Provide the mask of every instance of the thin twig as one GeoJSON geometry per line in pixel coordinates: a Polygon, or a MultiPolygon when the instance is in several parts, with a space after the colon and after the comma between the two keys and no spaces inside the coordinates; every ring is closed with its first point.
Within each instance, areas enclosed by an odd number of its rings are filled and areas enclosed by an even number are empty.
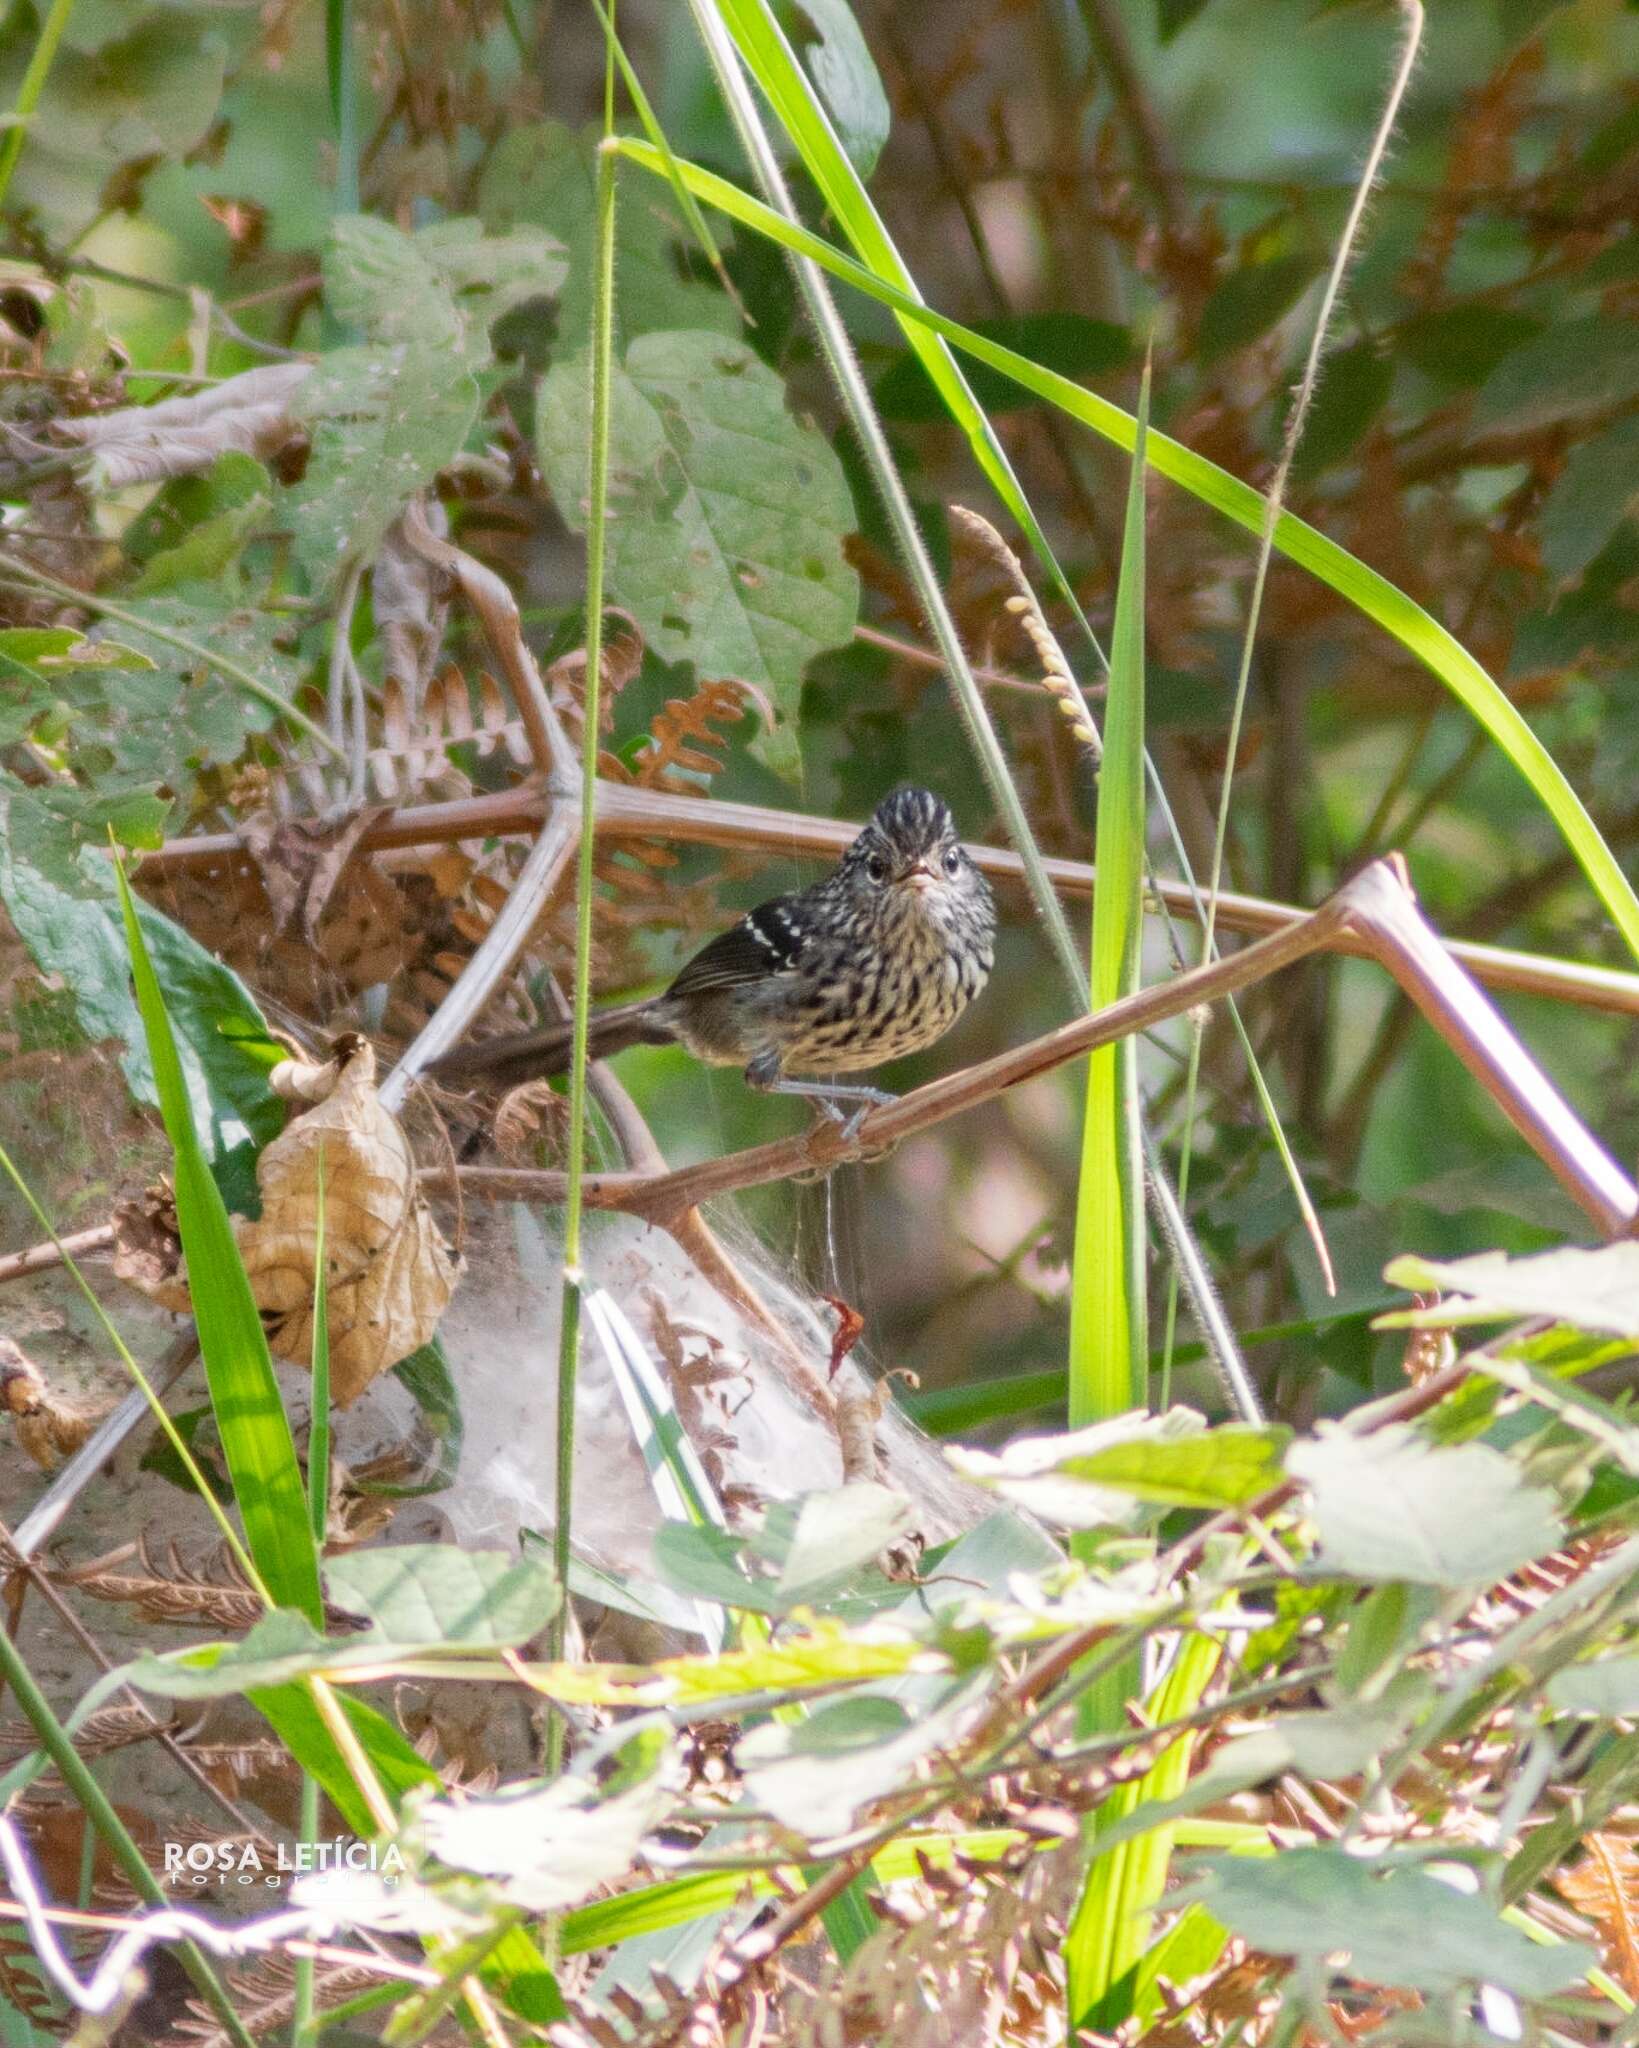
{"type": "Polygon", "coordinates": [[[58,1266],[67,1258],[79,1258],[105,1251],[113,1246],[116,1236],[115,1226],[110,1222],[68,1235],[58,1240],[41,1242],[24,1250],[0,1257],[0,1285],[58,1266]]]}

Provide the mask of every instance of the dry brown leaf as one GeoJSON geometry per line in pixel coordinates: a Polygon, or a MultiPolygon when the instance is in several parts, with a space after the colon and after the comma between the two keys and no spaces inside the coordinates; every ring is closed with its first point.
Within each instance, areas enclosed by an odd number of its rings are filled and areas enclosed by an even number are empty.
{"type": "Polygon", "coordinates": [[[18,1441],[33,1461],[49,1470],[62,1458],[81,1446],[112,1404],[94,1406],[54,1391],[33,1361],[10,1339],[0,1335],[0,1407],[14,1419],[18,1441]]]}
{"type": "Polygon", "coordinates": [[[51,424],[55,439],[93,452],[100,487],[108,491],[205,472],[225,451],[236,450],[267,458],[284,446],[298,429],[291,412],[296,392],[312,373],[312,364],[304,362],[264,365],[190,395],[78,418],[60,418],[51,424]]]}
{"type": "MultiPolygon", "coordinates": [[[[311,1362],[319,1171],[325,1175],[325,1232],[332,1397],[338,1407],[352,1402],[376,1377],[431,1339],[461,1271],[417,1189],[415,1166],[404,1132],[376,1097],[374,1048],[349,1033],[324,1066],[286,1060],[269,1077],[275,1093],[310,1106],[264,1149],[256,1168],[263,1209],[259,1219],[234,1218],[234,1230],[274,1354],[304,1366],[311,1362]]],[[[158,1252],[135,1241],[115,1253],[116,1272],[166,1307],[186,1308],[185,1273],[165,1263],[162,1229],[158,1252]]],[[[155,1221],[137,1204],[134,1227],[140,1231],[155,1221]]]]}
{"type": "Polygon", "coordinates": [[[384,814],[381,807],[358,808],[336,820],[280,819],[268,808],[260,808],[241,818],[239,839],[256,860],[273,914],[273,925],[264,933],[267,943],[291,928],[300,913],[301,928],[308,939],[316,942],[318,929],[338,885],[364,834],[384,814]]]}
{"type": "Polygon", "coordinates": [[[460,1271],[416,1186],[414,1161],[402,1129],[377,1099],[373,1047],[349,1034],[322,1068],[291,1061],[275,1069],[269,1085],[289,1099],[313,1104],[264,1150],[257,1167],[263,1215],[235,1226],[253,1292],[268,1323],[269,1343],[277,1355],[305,1365],[311,1359],[318,1185],[321,1161],[325,1179],[325,1236],[332,1394],[338,1407],[352,1402],[373,1379],[432,1338],[460,1271]]]}
{"type": "Polygon", "coordinates": [[[115,1275],[173,1312],[186,1313],[191,1303],[181,1276],[182,1254],[173,1188],[163,1181],[115,1204],[113,1215],[115,1238],[112,1264],[115,1275]]]}

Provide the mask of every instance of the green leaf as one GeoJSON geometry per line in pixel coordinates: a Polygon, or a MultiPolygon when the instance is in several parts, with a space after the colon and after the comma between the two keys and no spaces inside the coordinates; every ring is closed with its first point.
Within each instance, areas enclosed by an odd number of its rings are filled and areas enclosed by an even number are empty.
{"type": "Polygon", "coordinates": [[[426,486],[460,450],[477,413],[478,385],[432,322],[428,335],[386,346],[328,351],[296,395],[293,410],[309,427],[313,446],[304,478],[287,497],[285,511],[294,533],[296,556],[321,593],[328,591],[350,560],[371,556],[408,499],[426,486]]]}
{"type": "Polygon", "coordinates": [[[1255,1430],[1234,1424],[1208,1431],[1200,1414],[1177,1406],[1159,1416],[1136,1410],[1064,1435],[1015,1439],[999,1455],[951,1446],[946,1453],[959,1472],[1045,1519],[1072,1528],[1133,1525],[1136,1502],[1217,1509],[1242,1505],[1281,1481],[1281,1454],[1290,1433],[1280,1429],[1255,1430]]]}
{"type": "Polygon", "coordinates": [[[1546,1689],[1549,1704],[1559,1712],[1595,1715],[1601,1719],[1639,1714],[1639,1654],[1624,1654],[1572,1664],[1549,1679],[1546,1689]]]}
{"type": "Polygon", "coordinates": [[[268,731],[295,693],[301,672],[287,650],[289,622],[253,601],[231,579],[215,584],[196,582],[124,603],[109,637],[85,642],[47,670],[51,681],[76,718],[71,738],[75,768],[89,780],[100,781],[110,772],[146,777],[179,793],[191,790],[199,769],[237,761],[251,736],[268,731]],[[223,657],[258,686],[216,665],[211,655],[223,657]]]}
{"type": "MultiPolygon", "coordinates": [[[[1132,359],[1132,338],[1128,328],[1068,311],[1008,316],[976,322],[974,331],[1067,377],[1082,378],[1119,369],[1132,359]]],[[[873,397],[883,418],[910,423],[943,422],[949,419],[949,408],[919,355],[909,349],[896,357],[874,382],[873,397]]],[[[979,363],[968,378],[974,400],[990,415],[1043,405],[1043,400],[1001,373],[979,363]]]]}
{"type": "MultiPolygon", "coordinates": [[[[377,1822],[312,1698],[311,1689],[300,1683],[254,1688],[247,1695],[254,1707],[263,1715],[300,1767],[319,1780],[350,1828],[362,1838],[369,1839],[377,1833],[377,1822]]],[[[418,1786],[442,1787],[437,1773],[412,1749],[398,1729],[365,1701],[349,1693],[340,1693],[337,1701],[382,1787],[395,1806],[406,1792],[418,1786]]]]}
{"type": "Polygon", "coordinates": [[[1201,360],[1208,364],[1260,338],[1290,310],[1317,275],[1320,267],[1308,254],[1287,253],[1234,269],[1216,288],[1203,309],[1196,341],[1201,360]]]}
{"type": "MultiPolygon", "coordinates": [[[[0,787],[0,899],[40,972],[60,978],[73,1000],[77,1022],[89,1041],[116,1040],[123,1046],[122,1067],[136,1100],[158,1108],[162,1099],[142,1015],[132,993],[125,931],[107,855],[87,853],[70,869],[49,875],[28,863],[30,832],[18,814],[28,806],[0,787]]],[[[235,974],[161,913],[143,903],[137,912],[144,943],[169,993],[171,1018],[194,1127],[219,1165],[238,1146],[264,1144],[282,1128],[285,1108],[271,1093],[257,1048],[268,1029],[249,991],[235,974]]]]}
{"type": "MultiPolygon", "coordinates": [[[[107,18],[97,43],[59,49],[7,196],[11,208],[27,208],[48,236],[82,231],[97,210],[106,179],[137,160],[178,158],[202,140],[215,119],[230,48],[218,23],[182,8],[126,6],[107,18]]],[[[0,105],[10,107],[39,30],[39,15],[31,8],[9,12],[0,39],[0,105]]]]}
{"type": "Polygon", "coordinates": [[[264,465],[252,455],[236,449],[224,450],[204,473],[174,478],[163,485],[122,532],[121,547],[126,559],[144,569],[158,557],[184,545],[192,532],[241,506],[273,492],[272,479],[264,465]]]}
{"type": "Polygon", "coordinates": [[[966,1686],[935,1709],[911,1715],[900,1702],[872,1695],[824,1703],[811,1709],[801,1720],[767,1722],[741,1738],[735,1749],[735,1764],[745,1778],[747,1795],[754,1803],[767,1806],[778,1821],[802,1834],[815,1837],[845,1833],[863,1807],[904,1787],[931,1752],[957,1743],[978,1710],[977,1695],[966,1686]]]}
{"type": "Polygon", "coordinates": [[[132,971],[166,1130],[173,1150],[176,1209],[199,1341],[217,1425],[251,1555],[274,1604],[298,1609],[317,1625],[323,1618],[317,1554],[308,1520],[305,1490],[260,1317],[218,1187],[205,1163],[166,1004],[122,868],[115,868],[132,971]]]}
{"type": "Polygon", "coordinates": [[[558,1606],[558,1589],[548,1559],[537,1554],[516,1561],[500,1551],[473,1551],[446,1544],[395,1544],[355,1550],[329,1561],[323,1569],[326,1589],[334,1603],[369,1620],[378,1639],[393,1645],[513,1647],[526,1641],[544,1627],[558,1606]]]}
{"type": "Polygon", "coordinates": [[[890,107],[871,53],[847,0],[787,0],[786,13],[798,18],[792,41],[859,177],[869,179],[890,132],[890,107]]]}
{"type": "Polygon", "coordinates": [[[180,479],[158,495],[166,507],[151,506],[144,515],[148,536],[174,520],[181,531],[174,543],[148,550],[141,573],[131,588],[133,596],[149,595],[193,583],[208,583],[226,574],[256,530],[270,522],[273,486],[269,473],[256,458],[235,449],[223,452],[204,476],[180,479]],[[185,502],[203,508],[184,522],[174,509],[185,502]]]}
{"type": "Polygon", "coordinates": [[[1602,553],[1619,524],[1639,503],[1639,416],[1629,416],[1573,447],[1540,512],[1539,527],[1543,565],[1555,576],[1565,581],[1580,574],[1602,553]]]}
{"type": "Polygon", "coordinates": [[[783,1549],[775,1592],[788,1605],[821,1603],[877,1558],[908,1529],[916,1516],[912,1503],[903,1495],[877,1484],[860,1482],[833,1491],[809,1493],[802,1498],[788,1544],[783,1549]]]}
{"type": "Polygon", "coordinates": [[[1512,430],[1529,431],[1619,405],[1639,395],[1639,350],[1634,349],[1631,322],[1599,313],[1556,322],[1509,354],[1487,380],[1475,400],[1475,427],[1505,426],[1512,430]]]}
{"type": "Polygon", "coordinates": [[[1293,1445],[1286,1455],[1287,1470],[1308,1488],[1321,1541],[1320,1568],[1334,1574],[1457,1588],[1490,1584],[1563,1543],[1565,1531],[1550,1494],[1526,1482],[1511,1461],[1483,1443],[1438,1447],[1409,1425],[1393,1425],[1363,1436],[1339,1428],[1293,1445]]]}
{"type": "MultiPolygon", "coordinates": [[[[1189,1730],[1172,1742],[1142,1778],[1118,1786],[1098,1809],[1093,1823],[1092,1858],[1065,1940],[1068,2010],[1076,2028],[1114,2031],[1130,2017],[1136,1992],[1136,1966],[1149,1945],[1155,1909],[1166,1888],[1173,1847],[1171,1828],[1160,1822],[1129,1838],[1104,1842],[1151,1804],[1162,1809],[1184,1794],[1197,1737],[1189,1730]]],[[[1194,1710],[1218,1667],[1221,1647],[1203,1634],[1185,1636],[1170,1670],[1144,1702],[1145,1715],[1153,1724],[1173,1720],[1194,1710]]]]}
{"type": "Polygon", "coordinates": [[[693,1597],[775,1615],[832,1599],[907,1529],[914,1510],[904,1496],[870,1482],[804,1495],[798,1503],[771,1506],[760,1529],[737,1535],[710,1523],[661,1522],[654,1537],[655,1570],[664,1583],[693,1597]]]}
{"type": "MultiPolygon", "coordinates": [[[[1390,582],[1308,524],[1284,512],[1275,525],[1275,549],[1335,590],[1421,661],[1475,718],[1543,803],[1632,952],[1639,957],[1639,897],[1557,764],[1507,696],[1445,627],[1390,582]]],[[[661,178],[674,173],[699,199],[778,243],[805,255],[878,302],[888,305],[933,345],[936,337],[995,367],[1052,401],[1064,413],[1119,447],[1133,447],[1137,423],[1120,408],[922,305],[890,244],[870,247],[884,274],[851,259],[723,179],[679,159],[665,160],[642,143],[621,142],[620,152],[661,178]]],[[[1260,492],[1161,433],[1148,436],[1149,465],[1254,535],[1262,531],[1266,509],[1260,492]]],[[[981,413],[963,404],[966,386],[950,387],[948,399],[986,469],[1046,561],[1052,558],[1028,510],[1015,507],[1016,488],[981,413]]],[[[737,12],[753,0],[721,0],[737,12]]],[[[950,368],[942,350],[936,360],[950,368]]]]}
{"type": "MultiPolygon", "coordinates": [[[[546,230],[566,255],[567,277],[558,300],[556,331],[564,354],[582,349],[591,330],[595,227],[594,209],[596,130],[577,133],[554,121],[516,129],[505,135],[489,158],[479,189],[479,209],[491,233],[510,232],[522,223],[546,230]]],[[[676,249],[685,232],[664,197],[648,192],[642,199],[619,209],[616,278],[617,332],[628,340],[653,330],[712,330],[725,335],[737,335],[741,324],[733,305],[714,287],[684,277],[676,249]]]]}
{"type": "Polygon", "coordinates": [[[683,1523],[665,1519],[656,1528],[653,1540],[653,1567],[662,1584],[691,1597],[741,1609],[769,1613],[783,1612],[783,1603],[776,1598],[771,1579],[751,1579],[741,1562],[746,1550],[745,1540],[711,1523],[683,1523]]]}
{"type": "MultiPolygon", "coordinates": [[[[666,660],[691,662],[697,676],[732,675],[769,693],[777,722],[753,741],[753,751],[776,772],[794,778],[799,768],[795,722],[804,667],[814,655],[849,640],[857,617],[858,579],[843,556],[843,540],[854,526],[853,508],[840,463],[816,428],[791,417],[780,380],[743,345],[710,334],[675,332],[639,336],[613,374],[608,582],[612,598],[633,612],[649,644],[666,660]]],[[[578,531],[585,525],[589,383],[586,357],[553,367],[541,384],[537,413],[540,464],[564,518],[578,531]]]]}
{"type": "Polygon", "coordinates": [[[1211,1859],[1193,1890],[1209,1911],[1258,1950],[1320,1963],[1339,1950],[1346,1953],[1348,1974],[1361,1980],[1435,1994],[1487,1982],[1524,1999],[1547,1997],[1583,1976],[1598,1961],[1592,1950],[1578,1945],[1540,1946],[1502,1920],[1489,1904],[1422,1869],[1360,1858],[1332,1845],[1288,1848],[1269,1860],[1224,1856],[1211,1859]]]}
{"type": "MultiPolygon", "coordinates": [[[[1147,1383],[1146,1278],[1147,1243],[1136,1039],[1130,1036],[1093,1051],[1088,1060],[1080,1169],[1076,1204],[1070,1321],[1068,1403],[1071,1428],[1108,1418],[1143,1400],[1147,1383]]],[[[1130,470],[1098,783],[1095,860],[1101,884],[1094,896],[1089,1004],[1097,1010],[1137,991],[1140,979],[1146,834],[1144,759],[1145,699],[1145,477],[1149,382],[1147,366],[1140,394],[1137,440],[1130,470]]]]}
{"type": "Polygon", "coordinates": [[[306,475],[285,501],[299,559],[323,592],[350,560],[371,556],[405,503],[460,451],[478,410],[477,374],[492,361],[489,326],[516,304],[556,291],[566,274],[563,253],[551,237],[529,226],[489,239],[475,220],[437,222],[412,237],[383,220],[349,215],[335,220],[323,262],[328,308],[337,319],[365,334],[365,345],[328,351],[296,393],[293,410],[310,425],[313,444],[306,475]]]}
{"type": "Polygon", "coordinates": [[[1410,1291],[1448,1296],[1430,1307],[1404,1311],[1378,1320],[1383,1327],[1449,1327],[1527,1317],[1545,1317],[1581,1330],[1639,1339],[1639,1242],[1625,1239],[1596,1248],[1566,1247],[1515,1257],[1496,1250],[1446,1262],[1406,1255],[1385,1268],[1385,1279],[1410,1291]]]}
{"type": "MultiPolygon", "coordinates": [[[[637,1730],[612,1747],[613,1770],[601,1785],[578,1770],[546,1784],[524,1782],[487,1796],[469,1796],[460,1805],[432,1801],[420,1810],[420,1828],[428,1847],[443,1863],[497,1880],[509,1902],[533,1912],[560,1911],[626,1875],[646,1835],[663,1820],[674,1799],[675,1759],[663,1730],[648,1722],[627,1724],[637,1730]]],[[[588,1774],[597,1757],[585,1759],[588,1774]]]]}
{"type": "Polygon", "coordinates": [[[1484,384],[1508,355],[1544,331],[1542,319],[1510,307],[1472,304],[1446,307],[1413,316],[1395,331],[1398,352],[1431,379],[1462,387],[1484,384]]]}
{"type": "Polygon", "coordinates": [[[1298,482],[1308,482],[1348,458],[1387,403],[1394,385],[1394,363],[1374,342],[1363,341],[1335,352],[1326,361],[1320,385],[1308,414],[1292,471],[1298,482]]]}
{"type": "Polygon", "coordinates": [[[277,1606],[262,1616],[242,1640],[198,1645],[166,1653],[143,1653],[125,1668],[125,1677],[145,1691],[169,1698],[200,1699],[223,1697],[265,1687],[277,1687],[321,1667],[335,1648],[300,1610],[277,1606]]]}
{"type": "Polygon", "coordinates": [[[1244,1505],[1280,1483],[1282,1456],[1291,1434],[1283,1428],[1258,1429],[1234,1424],[1172,1438],[1133,1438],[1084,1455],[1069,1454],[1059,1468],[1068,1478],[1128,1493],[1139,1499],[1166,1505],[1215,1510],[1244,1505]]]}
{"type": "MultiPolygon", "coordinates": [[[[767,0],[714,0],[716,9],[835,220],[864,261],[864,275],[885,283],[901,312],[920,304],[914,277],[897,250],[860,177],[835,137],[812,85],[795,58],[767,0]]],[[[902,316],[900,328],[945,399],[950,414],[963,431],[982,472],[1049,570],[1058,589],[1075,605],[1074,595],[1018,482],[1002,442],[942,338],[902,316]]],[[[693,189],[692,170],[673,157],[661,163],[662,175],[673,175],[693,189]]],[[[763,207],[761,212],[780,224],[775,240],[791,232],[780,216],[763,207]]]]}
{"type": "MultiPolygon", "coordinates": [[[[1209,0],[1157,0],[1157,17],[1158,33],[1162,44],[1168,43],[1204,9],[1209,0]]],[[[1185,1975],[1174,1975],[1174,1982],[1185,1982],[1185,1975]]]]}

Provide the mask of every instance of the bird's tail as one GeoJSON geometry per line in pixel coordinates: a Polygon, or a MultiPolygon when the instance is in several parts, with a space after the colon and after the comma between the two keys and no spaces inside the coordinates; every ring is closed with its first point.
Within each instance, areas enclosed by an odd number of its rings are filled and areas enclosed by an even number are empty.
{"type": "MultiPolygon", "coordinates": [[[[508,1035],[459,1047],[430,1064],[429,1073],[440,1080],[460,1083],[480,1080],[511,1088],[526,1081],[568,1072],[572,1056],[572,1027],[568,1019],[533,1032],[508,1035]]],[[[595,1059],[607,1057],[637,1044],[669,1044],[676,1035],[659,1012],[659,999],[651,998],[594,1012],[588,1026],[588,1057],[595,1059]]]]}

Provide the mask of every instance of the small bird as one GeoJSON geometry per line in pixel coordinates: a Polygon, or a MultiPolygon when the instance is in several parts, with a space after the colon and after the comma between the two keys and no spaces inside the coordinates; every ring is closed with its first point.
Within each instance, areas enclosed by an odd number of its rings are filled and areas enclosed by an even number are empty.
{"type": "MultiPolygon", "coordinates": [[[[707,944],[658,996],[598,1011],[589,1021],[589,1057],[602,1058],[633,1045],[679,1043],[708,1064],[739,1065],[753,1088],[813,1098],[850,1130],[892,1095],[868,1085],[796,1078],[866,1070],[929,1046],[944,1034],[985,986],[994,962],[995,911],[990,887],[962,846],[948,805],[928,790],[906,786],[885,798],[832,873],[813,886],[763,903],[707,944]],[[858,1105],[847,1118],[835,1105],[843,1101],[858,1105]]],[[[510,1085],[569,1069],[572,1031],[567,1021],[533,1032],[488,1040],[443,1056],[429,1070],[441,1078],[490,1077],[510,1085]]]]}

